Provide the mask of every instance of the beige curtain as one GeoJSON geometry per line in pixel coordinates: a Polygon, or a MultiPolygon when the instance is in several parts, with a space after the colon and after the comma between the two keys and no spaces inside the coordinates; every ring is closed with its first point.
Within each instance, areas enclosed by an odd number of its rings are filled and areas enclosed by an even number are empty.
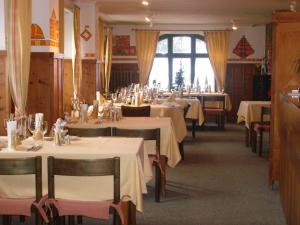
{"type": "Polygon", "coordinates": [[[6,10],[6,21],[8,58],[7,63],[9,82],[10,90],[12,97],[16,110],[16,114],[21,116],[26,114],[26,109],[28,90],[28,85],[30,65],[31,39],[31,15],[32,11],[31,4],[31,0],[5,0],[6,10]]]}
{"type": "Polygon", "coordinates": [[[75,53],[73,67],[73,86],[74,94],[77,96],[81,96],[81,92],[82,74],[81,53],[80,46],[80,9],[79,7],[75,5],[73,11],[73,23],[74,33],[75,53]]]}
{"type": "Polygon", "coordinates": [[[106,95],[107,94],[109,93],[110,73],[111,74],[112,55],[112,28],[107,28],[106,46],[105,51],[105,86],[106,95]]]}
{"type": "Polygon", "coordinates": [[[105,79],[105,63],[104,59],[105,53],[105,35],[104,22],[103,22],[100,17],[98,20],[98,33],[99,33],[98,56],[100,63],[100,70],[101,74],[100,81],[100,85],[101,91],[104,91],[105,89],[105,84],[106,86],[105,79]]]}
{"type": "Polygon", "coordinates": [[[225,87],[226,71],[227,65],[228,51],[229,45],[230,31],[213,31],[211,32],[205,32],[205,40],[210,60],[215,74],[215,79],[216,77],[218,91],[222,91],[223,88],[223,91],[225,87]]]}
{"type": "Polygon", "coordinates": [[[148,80],[151,70],[153,64],[154,58],[156,51],[157,44],[159,36],[159,31],[141,30],[137,30],[136,33],[136,48],[138,61],[139,71],[139,82],[143,85],[147,84],[148,80]]]}

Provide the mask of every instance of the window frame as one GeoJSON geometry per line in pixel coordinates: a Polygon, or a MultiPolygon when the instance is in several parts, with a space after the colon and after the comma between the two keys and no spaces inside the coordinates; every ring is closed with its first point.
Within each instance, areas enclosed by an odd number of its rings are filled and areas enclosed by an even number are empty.
{"type": "Polygon", "coordinates": [[[158,41],[161,41],[167,38],[168,50],[167,54],[157,53],[156,53],[155,57],[158,58],[168,58],[168,62],[169,82],[168,86],[170,91],[172,86],[173,76],[173,58],[190,58],[191,60],[191,72],[190,76],[191,84],[195,83],[194,82],[195,74],[195,66],[196,58],[209,58],[209,57],[208,53],[196,53],[196,39],[198,39],[205,42],[204,37],[203,35],[197,34],[165,34],[160,36],[158,41]],[[191,53],[173,53],[173,38],[175,37],[190,37],[191,39],[191,53]]]}

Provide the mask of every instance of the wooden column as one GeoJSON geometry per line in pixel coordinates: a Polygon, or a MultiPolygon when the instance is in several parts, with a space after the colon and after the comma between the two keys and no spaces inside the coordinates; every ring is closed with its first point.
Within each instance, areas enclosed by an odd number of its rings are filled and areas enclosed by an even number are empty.
{"type": "Polygon", "coordinates": [[[6,71],[6,64],[7,52],[5,51],[0,51],[0,87],[1,85],[0,92],[0,135],[6,135],[6,131],[4,128],[4,119],[8,118],[8,114],[10,113],[10,108],[11,106],[10,102],[10,98],[8,82],[8,75],[6,71]]]}
{"type": "Polygon", "coordinates": [[[270,135],[270,148],[271,152],[270,157],[270,183],[272,183],[279,180],[280,170],[280,141],[279,124],[282,117],[279,110],[280,106],[279,95],[282,92],[287,92],[294,88],[299,86],[299,76],[296,72],[295,65],[296,60],[300,58],[300,12],[281,12],[279,13],[275,13],[272,18],[273,22],[273,57],[272,80],[272,86],[271,88],[272,94],[271,98],[272,102],[271,128],[270,135]]]}
{"type": "Polygon", "coordinates": [[[28,96],[27,111],[30,115],[39,112],[44,113],[44,119],[49,122],[50,127],[56,120],[56,119],[63,116],[63,72],[64,68],[63,61],[63,55],[47,52],[32,52],[31,55],[30,71],[29,80],[28,96]]]}
{"type": "Polygon", "coordinates": [[[100,65],[98,60],[96,59],[83,59],[82,62],[82,87],[81,94],[84,101],[89,104],[92,105],[94,100],[96,99],[96,91],[101,89],[100,88],[100,81],[99,83],[100,75],[100,65]]]}

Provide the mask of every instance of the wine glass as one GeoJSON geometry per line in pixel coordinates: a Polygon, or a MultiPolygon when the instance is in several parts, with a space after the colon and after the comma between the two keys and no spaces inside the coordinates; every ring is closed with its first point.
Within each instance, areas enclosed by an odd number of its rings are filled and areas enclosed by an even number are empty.
{"type": "Polygon", "coordinates": [[[34,118],[32,114],[31,113],[28,117],[27,123],[27,127],[31,134],[33,135],[35,131],[35,122],[34,118]]]}

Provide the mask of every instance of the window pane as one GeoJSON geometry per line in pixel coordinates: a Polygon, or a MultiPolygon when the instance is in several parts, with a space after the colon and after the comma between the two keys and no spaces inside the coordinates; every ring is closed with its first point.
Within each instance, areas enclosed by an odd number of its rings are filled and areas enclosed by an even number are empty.
{"type": "Polygon", "coordinates": [[[195,66],[195,70],[194,87],[197,87],[197,81],[198,81],[201,88],[201,90],[203,90],[204,92],[205,86],[206,81],[207,79],[207,84],[211,86],[211,90],[214,91],[215,91],[215,83],[214,74],[209,58],[196,58],[195,66]]]}
{"type": "Polygon", "coordinates": [[[160,41],[159,41],[157,45],[157,48],[156,53],[165,54],[169,53],[168,52],[168,39],[164,39],[160,41]]]}
{"type": "Polygon", "coordinates": [[[150,75],[149,80],[149,86],[151,87],[155,86],[153,84],[154,79],[157,85],[159,82],[162,89],[168,89],[169,80],[168,63],[168,59],[166,58],[155,58],[154,61],[150,75]]]}
{"type": "Polygon", "coordinates": [[[197,39],[196,40],[196,53],[207,53],[205,54],[209,53],[207,51],[206,44],[203,40],[197,39]]]}
{"type": "Polygon", "coordinates": [[[173,73],[172,78],[173,76],[172,84],[173,82],[173,87],[177,87],[176,80],[177,73],[180,71],[180,67],[181,68],[183,72],[184,82],[184,86],[191,85],[191,59],[189,58],[174,58],[173,61],[173,73]]]}
{"type": "Polygon", "coordinates": [[[181,37],[174,37],[173,40],[173,53],[191,53],[191,38],[189,37],[183,37],[179,36],[181,37]]]}

